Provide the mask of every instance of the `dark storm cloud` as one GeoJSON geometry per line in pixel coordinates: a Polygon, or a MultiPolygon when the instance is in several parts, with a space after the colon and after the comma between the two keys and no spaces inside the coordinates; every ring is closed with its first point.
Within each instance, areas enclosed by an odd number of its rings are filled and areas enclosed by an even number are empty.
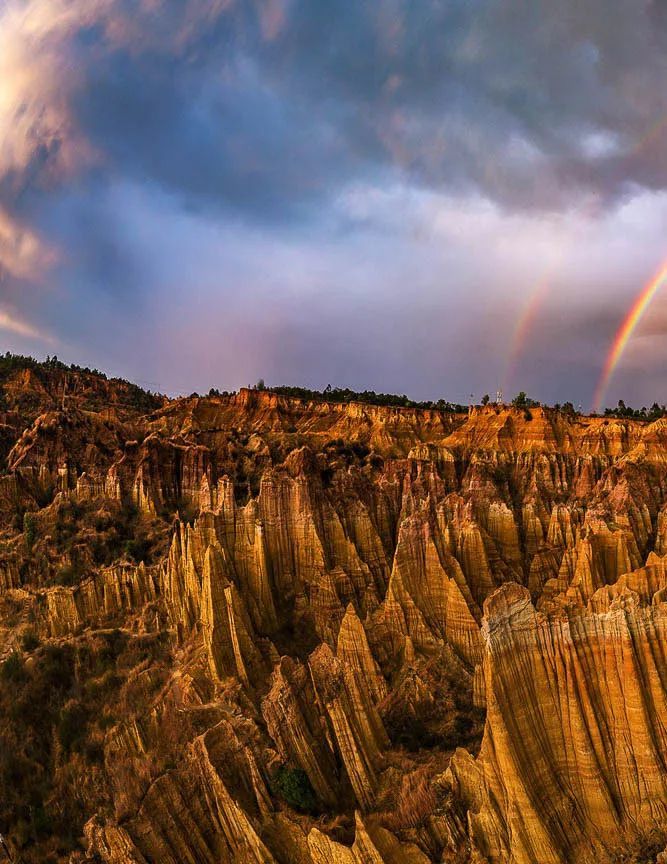
{"type": "Polygon", "coordinates": [[[392,170],[433,188],[475,188],[508,206],[567,207],[574,192],[589,189],[607,198],[624,192],[631,182],[662,188],[667,178],[667,152],[650,133],[667,113],[667,58],[664,52],[666,30],[662,4],[611,3],[491,2],[318,2],[154,3],[116,3],[96,4],[60,37],[72,78],[70,94],[64,89],[70,123],[35,131],[34,150],[25,174],[46,173],[60,158],[66,135],[79,134],[101,157],[103,167],[155,182],[183,195],[189,202],[230,207],[259,219],[282,219],[295,213],[311,217],[308,205],[327,198],[340,183],[392,170]]]}
{"type": "Polygon", "coordinates": [[[140,182],[151,181],[181,196],[185,204],[230,210],[266,221],[293,219],[299,209],[329,193],[336,174],[341,179],[342,146],[335,131],[314,120],[308,106],[283,100],[262,85],[251,62],[239,59],[231,84],[223,81],[203,85],[199,78],[190,86],[169,86],[174,70],[165,71],[166,83],[162,76],[150,82],[121,55],[110,59],[108,68],[98,71],[94,87],[83,94],[76,106],[80,120],[95,144],[104,142],[105,154],[114,167],[140,182]]]}
{"type": "Polygon", "coordinates": [[[433,188],[474,188],[508,206],[563,207],[586,188],[608,198],[625,192],[631,182],[662,188],[667,178],[667,157],[656,128],[667,114],[667,72],[664,21],[653,8],[626,2],[582,4],[514,1],[503,3],[287,3],[275,6],[273,26],[264,25],[259,5],[239,3],[221,9],[207,30],[194,30],[174,52],[171,40],[152,39],[147,52],[136,52],[132,43],[107,52],[95,45],[85,84],[72,109],[86,136],[125,171],[133,170],[190,198],[237,209],[261,219],[283,218],[328,195],[339,183],[391,171],[433,188]]]}

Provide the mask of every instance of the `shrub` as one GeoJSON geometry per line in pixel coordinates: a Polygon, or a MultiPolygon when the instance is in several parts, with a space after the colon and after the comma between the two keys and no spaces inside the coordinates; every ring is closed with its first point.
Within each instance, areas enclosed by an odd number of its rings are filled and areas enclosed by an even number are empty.
{"type": "Polygon", "coordinates": [[[366,444],[359,442],[354,442],[351,446],[354,454],[358,459],[362,460],[366,458],[370,452],[369,448],[366,444]]]}
{"type": "Polygon", "coordinates": [[[41,839],[46,838],[53,833],[53,824],[51,818],[45,809],[43,805],[39,804],[33,808],[32,817],[32,829],[34,834],[41,839]]]}
{"type": "Polygon", "coordinates": [[[510,483],[512,474],[511,466],[504,464],[491,466],[489,470],[490,475],[493,481],[496,486],[503,486],[510,483]]]}
{"type": "Polygon", "coordinates": [[[40,639],[33,631],[29,630],[30,631],[25,631],[22,637],[22,647],[25,651],[29,652],[33,651],[40,646],[40,639]]]}
{"type": "Polygon", "coordinates": [[[72,563],[63,567],[56,573],[55,579],[55,583],[66,587],[71,587],[79,584],[83,575],[81,568],[76,564],[72,563]]]}
{"type": "MultiPolygon", "coordinates": [[[[61,721],[62,709],[73,684],[75,653],[71,647],[47,645],[34,653],[30,667],[25,666],[18,655],[13,655],[0,668],[0,676],[12,679],[11,686],[0,686],[0,727],[2,731],[0,750],[0,827],[20,849],[56,836],[68,849],[73,847],[82,830],[83,818],[75,812],[66,798],[59,796],[54,771],[53,748],[61,721]]],[[[29,862],[51,860],[39,851],[33,850],[20,859],[29,862]]],[[[69,740],[63,722],[63,740],[69,740]]]]}
{"type": "Polygon", "coordinates": [[[124,545],[124,552],[126,557],[137,563],[145,561],[149,554],[151,546],[150,540],[146,537],[139,536],[132,539],[127,540],[124,545]]]}
{"type": "Polygon", "coordinates": [[[274,779],[274,787],[277,794],[289,805],[295,809],[307,813],[311,813],[315,811],[317,804],[316,796],[306,773],[300,769],[293,769],[282,765],[278,770],[274,779]]]}
{"type": "Polygon", "coordinates": [[[65,752],[68,753],[73,750],[78,751],[81,749],[86,737],[86,730],[88,719],[88,713],[84,706],[79,703],[75,703],[63,709],[60,716],[57,729],[58,739],[65,752]]]}
{"type": "Polygon", "coordinates": [[[14,650],[4,662],[0,668],[0,672],[4,680],[15,683],[22,681],[25,676],[25,668],[21,657],[19,653],[14,650]]]}
{"type": "Polygon", "coordinates": [[[84,751],[87,760],[93,764],[103,764],[104,760],[104,750],[102,744],[96,741],[90,741],[85,744],[84,751]]]}
{"type": "Polygon", "coordinates": [[[539,406],[539,402],[527,396],[526,391],[520,391],[514,398],[512,401],[512,405],[516,408],[523,409],[527,409],[539,406]]]}
{"type": "Polygon", "coordinates": [[[53,645],[46,645],[39,667],[40,677],[45,689],[55,691],[66,692],[71,687],[74,677],[74,662],[71,649],[53,645]]]}

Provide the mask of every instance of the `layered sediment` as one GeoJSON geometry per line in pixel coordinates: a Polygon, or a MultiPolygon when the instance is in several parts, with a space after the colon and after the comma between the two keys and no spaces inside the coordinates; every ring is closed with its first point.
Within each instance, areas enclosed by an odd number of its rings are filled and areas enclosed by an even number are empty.
{"type": "Polygon", "coordinates": [[[427,862],[549,864],[654,860],[667,844],[667,738],[665,731],[667,540],[667,424],[490,407],[459,415],[432,410],[302,401],[264,392],[147,402],[133,391],[83,374],[76,388],[41,370],[21,370],[5,379],[5,462],[0,484],[0,647],[3,675],[15,692],[0,703],[0,725],[18,751],[0,762],[3,783],[20,773],[21,795],[34,802],[25,808],[19,795],[0,809],[1,831],[27,863],[45,860],[117,864],[191,861],[320,864],[423,864],[427,862]],[[45,723],[29,711],[29,694],[52,692],[45,723]]]}

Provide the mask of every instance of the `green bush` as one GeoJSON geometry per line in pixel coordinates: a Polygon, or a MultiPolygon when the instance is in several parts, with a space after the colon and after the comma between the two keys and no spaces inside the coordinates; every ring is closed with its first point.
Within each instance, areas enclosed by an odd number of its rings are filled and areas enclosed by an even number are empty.
{"type": "Polygon", "coordinates": [[[25,676],[25,670],[22,658],[19,653],[15,651],[9,655],[0,668],[0,672],[4,680],[16,683],[22,681],[25,676]]]}
{"type": "Polygon", "coordinates": [[[19,655],[12,655],[0,668],[0,677],[12,679],[11,685],[0,685],[0,726],[2,730],[0,749],[0,828],[22,852],[21,860],[33,862],[52,860],[35,845],[57,836],[63,852],[74,848],[81,833],[85,814],[80,812],[74,796],[70,800],[59,795],[54,746],[59,737],[67,747],[77,746],[77,712],[69,709],[75,679],[76,651],[70,646],[56,646],[47,644],[34,651],[29,667],[22,663],[19,655]]]}
{"type": "Polygon", "coordinates": [[[22,647],[25,651],[29,652],[33,651],[40,646],[40,639],[33,631],[29,630],[24,633],[21,641],[22,647]]]}
{"type": "Polygon", "coordinates": [[[503,464],[489,467],[489,472],[492,479],[496,486],[502,486],[511,482],[512,472],[511,466],[503,464]]]}
{"type": "Polygon", "coordinates": [[[82,570],[78,564],[71,564],[63,567],[56,573],[55,580],[56,584],[67,587],[71,587],[79,584],[84,574],[82,570]]]}
{"type": "Polygon", "coordinates": [[[526,392],[521,390],[514,398],[512,401],[512,405],[516,408],[521,409],[527,409],[539,407],[539,402],[527,396],[526,392]]]}
{"type": "Polygon", "coordinates": [[[274,788],[277,794],[288,804],[295,809],[307,813],[311,813],[316,810],[317,800],[307,774],[302,769],[293,769],[282,765],[278,770],[274,779],[274,788]]]}
{"type": "Polygon", "coordinates": [[[60,716],[57,729],[58,739],[65,752],[75,751],[79,751],[82,747],[85,741],[88,718],[88,713],[84,706],[79,703],[74,703],[68,707],[64,708],[60,716]]]}
{"type": "Polygon", "coordinates": [[[53,824],[51,818],[45,809],[41,804],[33,808],[32,817],[32,826],[33,832],[37,837],[41,839],[49,837],[52,833],[53,829],[53,824]]]}
{"type": "Polygon", "coordinates": [[[74,659],[72,650],[68,647],[64,647],[53,645],[46,645],[38,669],[42,685],[48,690],[63,693],[67,692],[72,685],[74,678],[74,659]]]}
{"type": "Polygon", "coordinates": [[[137,563],[145,561],[149,554],[151,546],[150,540],[146,537],[139,536],[128,540],[124,543],[124,552],[126,557],[137,563]]]}

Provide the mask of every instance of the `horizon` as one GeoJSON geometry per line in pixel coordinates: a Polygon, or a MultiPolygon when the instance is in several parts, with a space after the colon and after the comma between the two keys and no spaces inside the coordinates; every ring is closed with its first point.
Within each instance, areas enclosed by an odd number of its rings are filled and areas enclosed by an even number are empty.
{"type": "Polygon", "coordinates": [[[294,0],[184,0],[175,4],[160,0],[7,0],[0,16],[0,339],[12,352],[60,355],[166,393],[207,390],[221,380],[233,390],[261,377],[317,390],[333,382],[360,391],[409,393],[418,402],[445,397],[465,405],[470,393],[525,391],[544,403],[571,401],[587,410],[624,401],[637,405],[667,402],[667,250],[663,230],[667,222],[667,18],[657,3],[552,4],[539,0],[527,10],[516,0],[485,0],[477,4],[384,0],[370,7],[344,3],[335,10],[294,0]]]}
{"type": "MultiPolygon", "coordinates": [[[[569,400],[551,403],[535,399],[524,391],[520,391],[508,398],[506,394],[491,393],[469,394],[475,400],[461,403],[442,394],[432,399],[416,400],[409,394],[396,391],[376,391],[371,388],[360,390],[337,384],[328,384],[320,389],[303,387],[297,384],[271,384],[260,378],[255,384],[243,384],[233,389],[214,384],[206,390],[186,392],[166,392],[154,390],[134,379],[111,373],[107,370],[66,361],[56,355],[47,355],[43,358],[0,351],[0,362],[6,358],[48,367],[50,362],[68,371],[99,376],[108,381],[120,381],[140,389],[150,395],[174,401],[192,398],[221,398],[239,395],[241,391],[265,392],[300,401],[310,398],[319,399],[336,404],[365,404],[387,407],[427,410],[441,410],[446,412],[465,413],[471,409],[513,409],[524,412],[532,409],[541,408],[584,417],[624,416],[628,419],[650,419],[655,409],[667,415],[667,406],[654,400],[648,404],[636,406],[621,398],[615,406],[605,404],[601,411],[590,410],[569,400]],[[373,401],[372,396],[382,399],[406,400],[409,404],[373,401]],[[626,415],[618,414],[619,411],[628,411],[626,415]],[[498,394],[502,396],[502,401],[497,401],[498,394]],[[289,390],[301,392],[284,392],[289,390]]],[[[654,415],[653,420],[662,417],[661,413],[654,415]]]]}

